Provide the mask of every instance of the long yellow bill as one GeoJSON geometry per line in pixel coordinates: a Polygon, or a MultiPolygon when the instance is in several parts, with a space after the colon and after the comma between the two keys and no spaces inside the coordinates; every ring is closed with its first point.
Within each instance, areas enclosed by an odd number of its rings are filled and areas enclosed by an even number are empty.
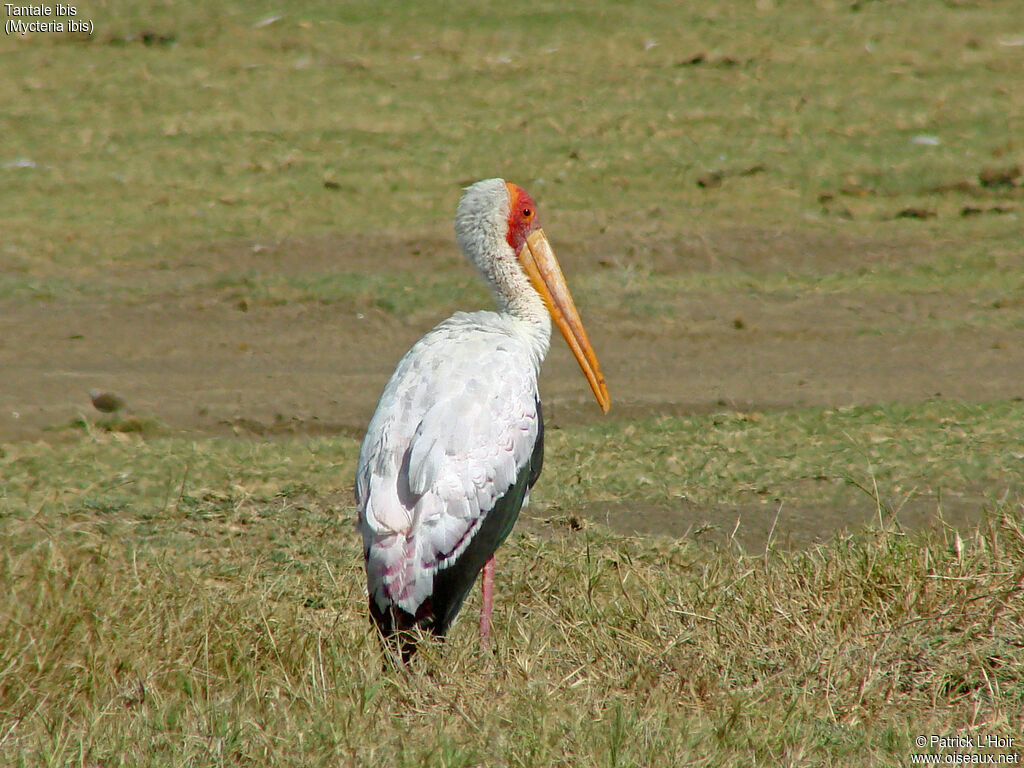
{"type": "Polygon", "coordinates": [[[596,356],[590,343],[558,262],[542,229],[537,229],[530,234],[517,256],[534,289],[542,296],[551,315],[579,364],[603,412],[608,412],[610,405],[610,398],[596,356]]]}

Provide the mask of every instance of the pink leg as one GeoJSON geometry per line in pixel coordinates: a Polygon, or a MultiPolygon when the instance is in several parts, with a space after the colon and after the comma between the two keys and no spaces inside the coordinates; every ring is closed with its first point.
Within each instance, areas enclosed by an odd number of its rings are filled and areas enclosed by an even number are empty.
{"type": "Polygon", "coordinates": [[[491,619],[493,600],[493,587],[495,564],[493,556],[488,559],[483,568],[482,577],[482,606],[480,624],[480,636],[481,640],[485,645],[489,644],[489,640],[491,631],[491,619]]]}

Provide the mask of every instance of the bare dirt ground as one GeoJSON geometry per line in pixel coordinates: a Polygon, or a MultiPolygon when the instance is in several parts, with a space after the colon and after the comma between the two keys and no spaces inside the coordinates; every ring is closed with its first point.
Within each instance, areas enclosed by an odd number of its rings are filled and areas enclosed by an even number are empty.
{"type": "MultiPolygon", "coordinates": [[[[371,270],[385,262],[397,268],[467,269],[451,244],[440,236],[416,241],[391,237],[281,244],[255,253],[245,244],[215,248],[159,271],[126,272],[113,278],[147,285],[167,281],[138,301],[108,301],[95,296],[46,301],[7,299],[0,303],[0,440],[59,439],[59,429],[81,414],[95,416],[86,393],[91,388],[111,389],[127,399],[130,409],[190,435],[362,434],[382,387],[399,357],[437,318],[409,320],[387,312],[307,301],[279,304],[254,302],[242,308],[234,295],[207,281],[202,288],[181,290],[195,276],[246,269],[326,271],[343,253],[346,270],[371,270]]],[[[979,400],[1024,396],[1024,330],[935,320],[961,318],[979,309],[968,298],[952,294],[787,295],[729,292],[680,299],[677,314],[648,320],[598,311],[590,301],[585,319],[609,383],[615,418],[731,410],[827,407],[940,398],[979,400]]],[[[609,236],[595,250],[621,254],[662,275],[689,269],[730,268],[783,261],[792,268],[832,270],[843,263],[915,259],[914,247],[737,232],[678,242],[652,235],[644,247],[631,249],[609,236]]],[[[602,418],[570,354],[556,336],[541,380],[549,426],[565,426],[602,418]]],[[[592,511],[595,518],[632,531],[691,531],[708,516],[708,510],[651,509],[640,515],[610,503],[592,511]]],[[[776,533],[799,544],[853,521],[784,510],[776,533]]],[[[558,250],[569,278],[601,266],[587,261],[581,245],[569,243],[558,250]]],[[[742,530],[750,547],[765,539],[773,521],[761,516],[742,530]]]]}

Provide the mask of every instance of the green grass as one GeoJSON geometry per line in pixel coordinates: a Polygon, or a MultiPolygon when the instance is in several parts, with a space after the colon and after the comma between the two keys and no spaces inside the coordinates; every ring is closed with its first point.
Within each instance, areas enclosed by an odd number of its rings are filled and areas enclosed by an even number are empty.
{"type": "MultiPolygon", "coordinates": [[[[1024,123],[1015,48],[998,45],[1014,29],[1015,3],[951,6],[909,1],[895,12],[886,4],[802,3],[764,12],[724,4],[688,9],[666,2],[628,9],[607,5],[576,12],[500,3],[431,6],[359,4],[221,4],[215,9],[174,10],[161,2],[120,2],[79,10],[93,18],[97,33],[86,43],[51,36],[4,40],[5,163],[25,156],[41,167],[2,170],[9,257],[33,273],[44,265],[114,265],[172,258],[212,240],[445,225],[462,182],[501,173],[530,186],[550,211],[585,211],[630,228],[650,209],[652,188],[670,221],[699,220],[705,227],[737,219],[768,226],[822,215],[817,196],[854,185],[870,194],[850,202],[858,217],[843,228],[867,232],[911,203],[946,206],[951,195],[928,192],[938,184],[975,179],[981,167],[1014,160],[1024,123]],[[728,178],[720,190],[701,190],[695,180],[708,171],[755,167],[766,171],[750,178],[728,178]],[[920,134],[940,134],[940,146],[918,146],[908,140],[920,134]],[[168,44],[143,42],[146,32],[173,38],[168,44]],[[254,30],[254,22],[283,12],[280,21],[254,30]]],[[[1008,215],[961,221],[950,204],[945,238],[980,227],[987,241],[1014,245],[1018,227],[1008,215]]],[[[902,221],[897,229],[921,229],[920,222],[902,221]]],[[[994,196],[1020,200],[1012,188],[994,196]]]]}
{"type": "Polygon", "coordinates": [[[455,305],[465,296],[475,296],[479,305],[486,305],[488,297],[478,278],[467,270],[464,274],[429,276],[400,271],[377,274],[335,272],[297,276],[274,273],[255,273],[243,275],[227,275],[215,281],[214,288],[234,299],[279,304],[298,302],[311,302],[363,309],[374,308],[405,318],[430,320],[436,303],[455,305]]]}
{"type": "Polygon", "coordinates": [[[555,432],[548,442],[559,466],[571,467],[573,474],[540,489],[539,498],[555,506],[579,506],[591,498],[614,498],[641,502],[685,498],[703,506],[713,507],[753,500],[776,505],[782,500],[829,508],[842,499],[834,495],[847,488],[880,488],[892,508],[904,494],[941,494],[942,490],[987,488],[993,499],[1019,497],[1024,488],[1024,471],[1018,425],[1024,417],[1024,407],[1018,402],[976,404],[936,403],[779,412],[721,413],[712,416],[658,417],[555,432]]]}
{"type": "MultiPolygon", "coordinates": [[[[548,430],[544,480],[532,497],[544,508],[578,508],[593,500],[636,502],[639,506],[682,497],[709,508],[755,500],[775,505],[781,500],[828,508],[837,500],[831,495],[843,488],[876,488],[890,503],[908,492],[939,497],[942,491],[986,490],[992,508],[1024,495],[1024,474],[1018,426],[1024,419],[1024,405],[1017,401],[970,404],[936,401],[916,404],[740,413],[725,410],[709,415],[651,417],[548,430]]],[[[207,496],[236,505],[251,499],[263,504],[301,488],[318,497],[341,496],[348,517],[358,441],[340,436],[260,442],[222,438],[197,441],[179,437],[139,436],[134,424],[100,419],[81,438],[72,430],[56,443],[12,443],[4,448],[3,517],[25,519],[38,512],[103,508],[155,521],[184,500],[199,507],[207,496]],[[59,488],[51,488],[46,478],[62,476],[59,488]]]]}

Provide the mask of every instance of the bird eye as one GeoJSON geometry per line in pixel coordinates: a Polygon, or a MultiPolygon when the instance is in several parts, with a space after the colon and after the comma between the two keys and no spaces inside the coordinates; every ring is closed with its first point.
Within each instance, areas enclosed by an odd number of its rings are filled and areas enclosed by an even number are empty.
{"type": "Polygon", "coordinates": [[[529,208],[524,208],[522,212],[523,217],[529,219],[532,215],[532,210],[529,208]]]}

